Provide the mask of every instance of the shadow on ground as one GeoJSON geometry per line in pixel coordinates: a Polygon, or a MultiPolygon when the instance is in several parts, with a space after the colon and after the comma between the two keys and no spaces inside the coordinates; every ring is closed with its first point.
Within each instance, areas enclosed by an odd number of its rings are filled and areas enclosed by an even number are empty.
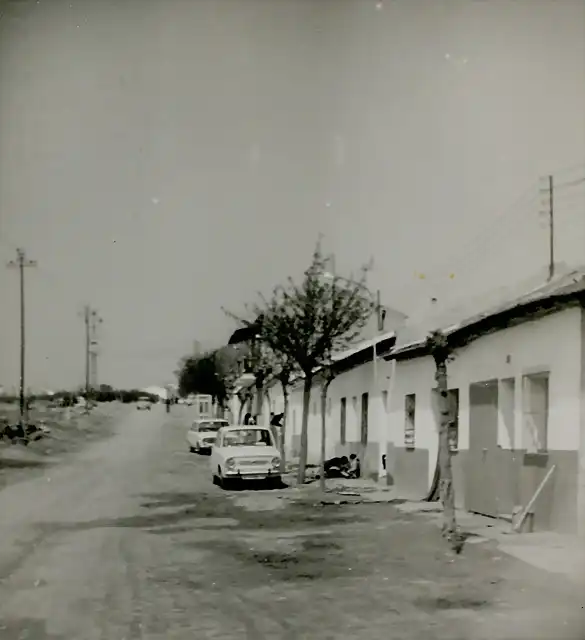
{"type": "Polygon", "coordinates": [[[0,457],[0,475],[3,469],[21,469],[45,467],[50,464],[48,461],[40,459],[18,459],[4,458],[0,457]]]}
{"type": "MultiPolygon", "coordinates": [[[[188,544],[189,546],[210,551],[223,560],[230,558],[240,566],[240,573],[246,575],[246,583],[264,584],[266,579],[284,582],[327,580],[349,577],[351,569],[351,556],[339,542],[333,541],[331,537],[318,534],[304,534],[286,544],[282,550],[274,547],[274,541],[268,542],[262,538],[253,536],[237,540],[210,540],[188,544]],[[254,571],[255,567],[261,571],[254,571]]],[[[351,576],[358,576],[362,573],[357,568],[351,576]]]]}
{"type": "MultiPolygon", "coordinates": [[[[322,527],[347,522],[349,516],[340,509],[336,509],[329,505],[327,509],[308,508],[304,505],[289,504],[286,509],[261,512],[249,510],[235,505],[226,494],[176,493],[146,494],[147,500],[140,506],[148,512],[113,518],[100,518],[78,522],[45,522],[37,525],[45,534],[49,533],[85,531],[101,528],[129,528],[142,529],[154,534],[181,533],[203,529],[240,529],[261,528],[265,530],[274,530],[299,527],[322,527]]],[[[355,514],[351,515],[352,522],[356,522],[355,514]]]]}

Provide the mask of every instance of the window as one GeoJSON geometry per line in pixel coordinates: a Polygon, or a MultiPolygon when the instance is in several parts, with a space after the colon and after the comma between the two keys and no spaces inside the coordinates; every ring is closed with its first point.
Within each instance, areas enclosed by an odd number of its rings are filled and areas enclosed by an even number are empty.
{"type": "Polygon", "coordinates": [[[549,374],[544,372],[536,374],[526,375],[523,378],[523,440],[527,453],[545,453],[548,448],[548,424],[549,402],[549,374]]]}
{"type": "Polygon", "coordinates": [[[347,399],[343,396],[340,403],[340,444],[345,445],[346,443],[346,409],[347,399]]]}
{"type": "Polygon", "coordinates": [[[268,429],[243,429],[231,430],[225,433],[223,437],[223,446],[226,447],[249,446],[274,446],[273,439],[271,433],[268,429]]]}
{"type": "Polygon", "coordinates": [[[389,412],[388,397],[388,391],[383,389],[382,394],[382,401],[385,412],[387,413],[389,412]]]}
{"type": "Polygon", "coordinates": [[[404,439],[405,448],[410,449],[415,449],[415,418],[416,398],[416,394],[410,394],[405,397],[405,416],[404,439]]]}
{"type": "Polygon", "coordinates": [[[361,444],[366,445],[368,441],[368,411],[369,397],[367,392],[362,394],[361,399],[361,444]]]}

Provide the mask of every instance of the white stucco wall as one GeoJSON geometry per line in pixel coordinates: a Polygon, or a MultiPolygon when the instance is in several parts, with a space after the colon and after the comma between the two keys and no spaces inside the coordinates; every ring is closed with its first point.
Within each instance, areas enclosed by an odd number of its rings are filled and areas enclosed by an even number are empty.
{"type": "MultiPolygon", "coordinates": [[[[360,442],[361,400],[362,394],[367,392],[369,396],[368,423],[368,443],[380,443],[381,450],[385,451],[389,416],[384,404],[383,391],[388,391],[390,376],[393,367],[390,363],[378,358],[375,377],[373,362],[365,363],[339,375],[330,385],[328,393],[326,444],[327,457],[335,456],[336,448],[340,443],[341,401],[343,397],[347,397],[346,422],[346,442],[351,443],[360,442]],[[378,384],[373,384],[376,377],[378,384]]],[[[317,464],[320,459],[321,436],[320,387],[314,384],[311,395],[308,430],[308,462],[317,464]]],[[[293,448],[293,438],[301,434],[303,393],[302,384],[291,391],[290,397],[287,433],[287,450],[290,454],[293,448]]],[[[278,385],[271,389],[271,395],[275,407],[283,407],[282,392],[278,385]]]]}
{"type": "MultiPolygon", "coordinates": [[[[579,429],[581,368],[581,309],[573,308],[482,337],[456,352],[455,360],[448,365],[449,389],[459,388],[459,449],[467,449],[469,445],[469,387],[470,383],[498,379],[515,378],[515,413],[513,439],[509,436],[501,416],[497,442],[504,448],[523,448],[522,407],[522,375],[549,370],[549,391],[548,450],[579,450],[579,429]]],[[[432,479],[438,444],[436,423],[432,406],[432,389],[434,385],[434,364],[430,356],[397,363],[395,380],[390,401],[389,439],[398,448],[404,448],[404,399],[407,394],[416,393],[415,428],[415,447],[429,450],[429,486],[432,479]]]]}

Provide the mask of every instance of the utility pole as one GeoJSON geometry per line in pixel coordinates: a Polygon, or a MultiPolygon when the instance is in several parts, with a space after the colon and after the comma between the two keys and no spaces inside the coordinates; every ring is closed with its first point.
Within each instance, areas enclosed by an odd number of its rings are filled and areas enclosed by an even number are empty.
{"type": "Polygon", "coordinates": [[[555,274],[554,235],[554,180],[552,175],[550,175],[546,178],[547,182],[547,186],[540,189],[540,193],[547,196],[541,204],[546,206],[547,211],[540,211],[541,215],[547,215],[548,219],[549,239],[548,273],[548,281],[552,280],[555,274]]]}
{"type": "Polygon", "coordinates": [[[554,184],[553,177],[551,174],[548,179],[549,193],[549,280],[553,279],[555,270],[554,261],[554,184]]]}
{"type": "Polygon", "coordinates": [[[98,314],[97,310],[92,310],[91,313],[90,340],[90,389],[96,390],[98,386],[98,348],[99,342],[97,333],[99,324],[103,323],[103,319],[98,314]]]}
{"type": "Polygon", "coordinates": [[[86,305],[84,311],[85,335],[85,404],[86,412],[89,412],[89,405],[90,401],[89,397],[90,385],[90,346],[91,342],[90,335],[91,326],[90,328],[91,309],[89,305],[86,305]]]}
{"type": "Polygon", "coordinates": [[[85,329],[85,386],[86,412],[88,412],[91,404],[91,392],[94,385],[97,384],[97,341],[96,337],[97,325],[103,321],[99,316],[97,310],[93,309],[90,305],[85,305],[83,315],[85,329]]]}
{"type": "Polygon", "coordinates": [[[37,267],[36,261],[28,260],[23,249],[17,249],[17,259],[8,263],[9,268],[18,268],[20,281],[20,399],[19,403],[20,407],[20,424],[24,427],[25,421],[25,290],[24,271],[25,267],[37,267]]]}

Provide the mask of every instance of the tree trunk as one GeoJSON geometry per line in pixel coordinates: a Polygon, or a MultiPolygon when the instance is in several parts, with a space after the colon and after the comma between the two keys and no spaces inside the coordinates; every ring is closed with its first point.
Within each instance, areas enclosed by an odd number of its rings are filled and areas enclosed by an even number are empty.
{"type": "Polygon", "coordinates": [[[301,431],[300,456],[298,474],[298,484],[303,484],[305,480],[306,467],[308,452],[308,424],[310,405],[312,381],[312,376],[306,376],[304,381],[303,392],[303,401],[302,422],[301,431]]]}
{"type": "Polygon", "coordinates": [[[327,394],[327,389],[328,385],[324,384],[321,391],[321,441],[320,464],[320,487],[322,491],[326,490],[325,470],[326,450],[326,416],[327,394]]]}
{"type": "Polygon", "coordinates": [[[275,426],[271,424],[272,404],[272,399],[270,393],[270,389],[266,388],[264,391],[264,395],[268,409],[268,426],[272,434],[276,444],[279,448],[278,437],[278,432],[275,426]]]}
{"type": "Polygon", "coordinates": [[[240,405],[238,413],[238,424],[241,425],[242,423],[242,416],[247,400],[247,399],[243,398],[245,399],[240,399],[240,405]]]}
{"type": "Polygon", "coordinates": [[[457,531],[453,482],[451,454],[449,439],[449,429],[451,417],[448,396],[447,371],[446,362],[438,362],[436,368],[436,378],[440,416],[439,435],[439,472],[440,476],[439,485],[440,498],[443,505],[443,521],[442,530],[445,537],[452,540],[457,531]]]}
{"type": "Polygon", "coordinates": [[[280,466],[281,470],[281,474],[286,473],[286,442],[288,406],[289,399],[288,396],[288,389],[286,385],[282,383],[283,393],[283,399],[284,405],[283,410],[282,426],[280,432],[280,442],[281,464],[280,466]]]}
{"type": "Polygon", "coordinates": [[[255,389],[256,387],[255,405],[255,417],[258,423],[258,424],[262,424],[263,420],[262,412],[263,410],[263,383],[262,379],[258,380],[257,378],[255,389]]]}

